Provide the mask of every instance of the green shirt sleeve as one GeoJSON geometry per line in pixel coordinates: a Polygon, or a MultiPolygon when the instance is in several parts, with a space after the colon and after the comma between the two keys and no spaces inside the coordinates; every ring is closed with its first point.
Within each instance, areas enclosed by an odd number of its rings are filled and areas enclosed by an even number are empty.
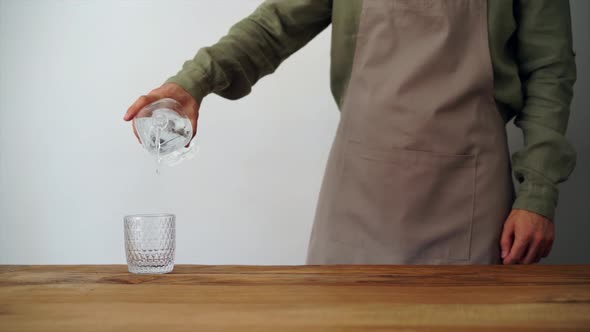
{"type": "Polygon", "coordinates": [[[516,52],[525,101],[523,109],[516,115],[515,125],[521,128],[524,136],[524,148],[513,154],[512,159],[515,176],[520,183],[519,189],[513,207],[532,211],[552,219],[558,200],[557,184],[566,180],[574,169],[576,157],[576,152],[565,137],[574,85],[576,78],[576,68],[572,44],[571,25],[569,2],[565,0],[521,0],[516,2],[515,14],[518,25],[516,37],[516,52]]]}
{"type": "Polygon", "coordinates": [[[177,74],[166,81],[179,84],[198,101],[211,92],[229,99],[237,99],[248,94],[255,83],[262,77],[275,71],[282,61],[306,44],[331,23],[332,0],[269,0],[260,5],[253,13],[233,26],[225,36],[212,46],[200,49],[193,59],[185,62],[182,68],[177,74]]]}

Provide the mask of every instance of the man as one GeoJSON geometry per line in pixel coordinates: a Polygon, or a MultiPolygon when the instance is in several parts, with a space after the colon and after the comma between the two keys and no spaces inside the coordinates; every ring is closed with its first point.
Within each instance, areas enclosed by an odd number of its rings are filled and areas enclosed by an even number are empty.
{"type": "Polygon", "coordinates": [[[161,98],[172,97],[182,103],[196,129],[200,101],[211,92],[233,100],[247,95],[255,81],[275,70],[282,61],[302,47],[327,26],[332,24],[331,88],[342,115],[327,164],[310,241],[307,263],[313,264],[531,264],[549,255],[554,237],[553,219],[558,196],[557,185],[567,179],[575,165],[575,152],[564,136],[576,74],[571,35],[569,3],[563,0],[326,0],[266,1],[251,15],[237,24],[215,45],[202,49],[162,86],[139,98],[129,109],[125,117],[128,122],[145,105],[161,98]],[[511,164],[507,146],[505,124],[513,118],[524,134],[525,147],[513,155],[511,164]],[[520,183],[518,193],[514,192],[511,170],[520,183]]]}

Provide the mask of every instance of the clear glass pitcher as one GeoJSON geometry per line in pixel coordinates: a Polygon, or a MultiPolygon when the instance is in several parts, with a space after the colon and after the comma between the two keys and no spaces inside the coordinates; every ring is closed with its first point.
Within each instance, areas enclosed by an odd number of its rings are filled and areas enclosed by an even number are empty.
{"type": "Polygon", "coordinates": [[[189,153],[192,147],[186,147],[191,141],[193,134],[192,126],[188,117],[183,111],[180,103],[173,99],[169,98],[164,98],[148,105],[139,111],[133,120],[133,125],[137,132],[141,142],[146,151],[155,156],[156,156],[158,163],[173,165],[191,156],[189,153]]]}

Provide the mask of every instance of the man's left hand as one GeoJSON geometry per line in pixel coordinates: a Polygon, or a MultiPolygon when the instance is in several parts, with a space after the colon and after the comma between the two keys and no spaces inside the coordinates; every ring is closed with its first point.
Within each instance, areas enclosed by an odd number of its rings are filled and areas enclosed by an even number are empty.
{"type": "Polygon", "coordinates": [[[520,209],[513,209],[504,224],[503,231],[501,238],[501,245],[503,264],[529,264],[538,262],[550,253],[554,239],[554,223],[549,219],[536,213],[520,209]]]}

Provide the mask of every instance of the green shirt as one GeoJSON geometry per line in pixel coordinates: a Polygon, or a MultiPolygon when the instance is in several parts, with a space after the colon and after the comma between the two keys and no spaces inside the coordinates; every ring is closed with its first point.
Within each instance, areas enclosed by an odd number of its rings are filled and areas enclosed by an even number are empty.
{"type": "MultiPolygon", "coordinates": [[[[553,219],[558,199],[557,185],[567,179],[575,166],[576,152],[565,136],[576,73],[571,33],[570,9],[568,0],[488,0],[488,27],[489,43],[494,75],[494,93],[499,112],[507,122],[513,119],[524,135],[524,148],[512,155],[512,167],[516,178],[520,184],[513,207],[532,211],[553,219]]],[[[225,37],[213,46],[200,49],[194,58],[186,62],[178,74],[166,80],[179,84],[198,101],[211,92],[226,98],[235,99],[245,96],[260,78],[276,70],[280,63],[307,43],[328,26],[332,24],[331,67],[331,90],[339,107],[350,77],[361,10],[361,0],[269,0],[259,6],[254,13],[234,25],[225,37]]]]}

